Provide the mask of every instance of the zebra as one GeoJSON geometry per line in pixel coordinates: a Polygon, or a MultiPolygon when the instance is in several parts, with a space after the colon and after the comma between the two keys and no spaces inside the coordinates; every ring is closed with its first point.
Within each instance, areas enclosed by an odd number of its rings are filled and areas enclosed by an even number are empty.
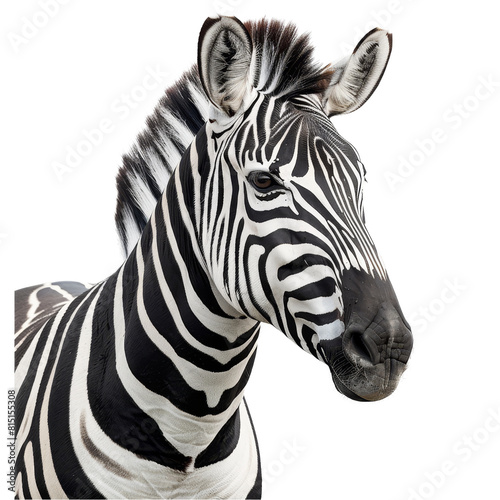
{"type": "Polygon", "coordinates": [[[363,37],[349,57],[326,67],[314,61],[309,35],[299,35],[294,24],[268,19],[243,23],[234,17],[207,18],[200,31],[197,63],[165,93],[130,152],[124,156],[117,178],[117,226],[126,260],[112,276],[95,285],[67,282],[48,283],[16,291],[16,494],[18,498],[261,498],[262,486],[259,450],[244,391],[254,363],[261,322],[273,325],[304,350],[328,365],[336,390],[356,401],[376,401],[391,395],[405,369],[412,349],[412,336],[382,262],[366,228],[362,192],[365,169],[355,148],[335,130],[331,117],[357,110],[372,94],[384,74],[393,42],[389,32],[376,28],[363,37]]]}

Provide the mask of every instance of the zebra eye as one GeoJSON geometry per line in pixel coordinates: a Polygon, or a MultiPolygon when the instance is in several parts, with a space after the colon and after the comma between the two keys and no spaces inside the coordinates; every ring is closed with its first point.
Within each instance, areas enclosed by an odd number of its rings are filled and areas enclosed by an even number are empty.
{"type": "Polygon", "coordinates": [[[250,182],[257,190],[262,192],[266,192],[275,187],[276,183],[273,177],[268,173],[259,171],[257,172],[252,172],[249,177],[250,182]]]}

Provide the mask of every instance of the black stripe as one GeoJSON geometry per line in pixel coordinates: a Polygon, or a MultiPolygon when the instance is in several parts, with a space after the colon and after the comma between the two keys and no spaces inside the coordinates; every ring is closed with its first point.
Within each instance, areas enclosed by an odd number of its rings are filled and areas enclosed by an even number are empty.
{"type": "MultiPolygon", "coordinates": [[[[254,340],[238,354],[233,356],[227,363],[222,364],[211,356],[200,351],[189,343],[180,332],[170,311],[165,304],[157,279],[156,270],[151,262],[147,262],[144,271],[144,305],[148,316],[154,326],[168,341],[172,345],[179,356],[198,367],[210,372],[222,372],[228,370],[247,357],[253,347],[254,340]]],[[[168,272],[164,276],[181,315],[184,324],[196,340],[203,344],[222,351],[228,351],[233,347],[226,337],[209,330],[200,322],[191,308],[181,276],[175,261],[171,259],[168,272]]]]}
{"type": "Polygon", "coordinates": [[[29,299],[31,295],[40,285],[33,286],[15,290],[15,332],[19,331],[23,323],[26,321],[28,312],[31,307],[29,303],[29,299]]]}
{"type": "MultiPolygon", "coordinates": [[[[49,334],[54,322],[56,314],[54,314],[46,324],[43,329],[38,340],[37,345],[30,364],[28,372],[16,396],[16,435],[25,413],[28,399],[33,387],[35,379],[39,370],[43,352],[47,343],[49,334]]],[[[51,368],[55,358],[57,351],[53,350],[55,345],[59,346],[60,337],[64,328],[75,309],[81,302],[84,297],[79,297],[72,302],[57,326],[57,330],[51,348],[46,370],[51,368]]]]}
{"type": "Polygon", "coordinates": [[[257,453],[257,463],[258,467],[256,479],[254,484],[247,496],[247,499],[260,499],[262,496],[262,475],[260,453],[257,437],[254,424],[247,405],[245,399],[243,399],[243,403],[245,406],[247,413],[251,426],[255,444],[257,453]]]}
{"type": "Polygon", "coordinates": [[[329,268],[332,268],[332,264],[331,261],[320,255],[313,254],[307,253],[291,261],[287,264],[282,266],[278,269],[277,275],[279,280],[282,281],[292,275],[297,274],[303,271],[309,267],[315,265],[322,265],[329,268]]]}
{"type": "Polygon", "coordinates": [[[295,313],[295,318],[300,318],[313,323],[320,326],[329,324],[333,322],[339,318],[339,311],[335,309],[335,310],[328,312],[329,313],[316,314],[305,312],[299,312],[295,313]]]}
{"type": "MultiPolygon", "coordinates": [[[[255,272],[255,270],[251,270],[248,264],[250,250],[253,244],[260,245],[260,238],[250,236],[244,243],[245,243],[243,250],[243,261],[247,263],[244,267],[245,280],[246,284],[246,291],[251,303],[263,318],[269,323],[272,323],[269,315],[261,305],[252,288],[253,275],[250,275],[255,272]]],[[[265,275],[265,262],[263,266],[261,263],[263,261],[262,256],[259,261],[259,268],[258,270],[261,283],[266,293],[266,297],[274,309],[279,322],[280,320],[279,311],[273,298],[268,285],[268,281],[265,275]],[[265,281],[261,281],[263,277],[265,281]]]]}
{"type": "Polygon", "coordinates": [[[238,443],[240,435],[240,411],[238,408],[235,413],[227,421],[218,433],[214,439],[204,451],[199,454],[195,461],[195,468],[204,467],[225,459],[234,451],[238,443]]]}
{"type": "Polygon", "coordinates": [[[220,225],[219,231],[219,235],[217,243],[217,247],[216,252],[219,259],[218,259],[217,263],[218,265],[220,261],[221,249],[221,245],[223,240],[225,227],[225,219],[223,218],[220,225]]]}
{"type": "MultiPolygon", "coordinates": [[[[145,386],[154,392],[166,398],[181,410],[196,416],[204,416],[210,414],[218,414],[226,410],[245,386],[248,379],[255,356],[255,350],[249,360],[240,378],[235,386],[224,391],[218,404],[213,408],[208,406],[205,392],[193,389],[187,384],[175,365],[169,358],[162,354],[152,342],[144,331],[137,316],[136,308],[131,314],[128,330],[133,331],[133,335],[127,335],[125,341],[125,350],[130,368],[135,377],[145,386]]],[[[256,342],[257,334],[252,342],[256,342]]],[[[197,360],[192,360],[195,365],[197,360]]]]}
{"type": "MultiPolygon", "coordinates": [[[[97,286],[89,292],[87,301],[76,314],[69,328],[63,344],[61,354],[57,365],[50,396],[48,411],[48,423],[50,430],[50,444],[52,452],[52,458],[58,478],[63,489],[69,498],[103,498],[102,494],[96,489],[92,482],[85,474],[76,456],[70,436],[70,397],[70,391],[73,383],[77,383],[82,374],[75,374],[75,380],[72,375],[76,359],[81,328],[89,307],[98,290],[97,286]]],[[[74,300],[79,301],[81,296],[74,300]]]]}
{"type": "MultiPolygon", "coordinates": [[[[162,210],[157,210],[155,216],[157,244],[161,265],[161,271],[169,286],[182,314],[183,319],[192,334],[199,342],[219,350],[227,350],[241,345],[240,338],[231,343],[226,336],[210,331],[201,323],[196,315],[196,311],[192,311],[186,294],[180,269],[170,243],[166,237],[166,228],[162,210]]],[[[207,275],[196,258],[192,245],[192,241],[188,234],[184,225],[177,221],[175,213],[175,207],[169,205],[169,212],[171,216],[171,225],[176,243],[180,254],[180,258],[184,259],[184,267],[187,271],[191,285],[204,304],[211,313],[222,318],[232,318],[223,311],[212,290],[212,286],[207,275]]],[[[153,293],[158,294],[157,301],[161,296],[161,291],[159,290],[149,292],[150,283],[146,281],[146,291],[145,296],[153,300],[153,293]]],[[[153,277],[157,271],[152,270],[153,264],[150,263],[151,268],[150,272],[153,277]]],[[[166,309],[165,303],[159,303],[159,309],[166,309]]],[[[155,277],[153,283],[157,281],[155,277]]]]}
{"type": "MultiPolygon", "coordinates": [[[[16,465],[16,470],[24,470],[24,458],[25,448],[28,442],[32,442],[33,450],[34,464],[42,464],[42,455],[47,452],[40,449],[39,422],[39,418],[43,401],[47,390],[51,393],[58,390],[53,385],[49,387],[48,383],[55,361],[64,330],[69,320],[75,309],[83,300],[85,296],[80,296],[71,303],[58,325],[53,340],[47,359],[47,363],[43,374],[39,384],[40,390],[35,401],[35,407],[33,410],[33,422],[28,434],[28,437],[19,451],[18,459],[16,465]]],[[[43,471],[41,467],[35,467],[34,473],[37,486],[42,498],[48,498],[49,495],[45,483],[43,475],[43,471]]],[[[20,425],[27,407],[24,397],[19,402],[19,393],[16,402],[16,426],[20,425]]],[[[26,379],[23,384],[23,388],[27,387],[31,388],[32,383],[26,379]]],[[[40,345],[35,354],[38,358],[44,350],[40,345]]],[[[36,367],[31,370],[30,374],[36,375],[39,369],[37,363],[36,367]]],[[[51,321],[47,324],[46,328],[50,329],[55,318],[53,317],[51,321]]]]}
{"type": "Polygon", "coordinates": [[[20,362],[41,328],[44,328],[48,321],[54,318],[61,307],[58,307],[47,312],[47,315],[41,315],[37,320],[33,321],[16,337],[15,346],[15,368],[16,370],[20,362]]]}
{"type": "Polygon", "coordinates": [[[135,247],[123,267],[122,279],[123,297],[123,308],[125,325],[128,323],[130,312],[136,299],[136,294],[139,280],[138,279],[138,271],[136,261],[136,257],[137,253],[135,247]]]}
{"type": "Polygon", "coordinates": [[[284,296],[286,301],[289,298],[294,298],[300,301],[314,299],[320,297],[330,297],[334,292],[337,287],[335,280],[330,277],[325,277],[315,282],[307,283],[303,286],[292,291],[285,292],[284,296]]]}
{"type": "Polygon", "coordinates": [[[311,328],[306,325],[303,325],[301,333],[306,343],[308,349],[311,354],[316,357],[320,359],[321,359],[317,349],[315,347],[312,340],[314,336],[315,337],[318,338],[315,332],[311,328]]]}
{"type": "Polygon", "coordinates": [[[94,417],[104,433],[117,444],[127,450],[143,458],[177,470],[184,470],[190,460],[177,451],[165,438],[155,421],[142,411],[135,403],[122,385],[116,370],[115,333],[114,327],[113,308],[117,272],[107,281],[96,306],[93,321],[93,332],[87,380],[89,401],[94,417]]]}

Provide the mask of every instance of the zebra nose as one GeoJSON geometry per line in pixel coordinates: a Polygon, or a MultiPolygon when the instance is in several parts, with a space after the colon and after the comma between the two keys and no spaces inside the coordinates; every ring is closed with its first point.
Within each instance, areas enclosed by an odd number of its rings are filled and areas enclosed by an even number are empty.
{"type": "Polygon", "coordinates": [[[343,336],[343,349],[346,355],[354,362],[361,362],[366,365],[376,365],[384,362],[388,359],[398,361],[404,364],[408,361],[412,348],[413,342],[411,330],[397,310],[391,304],[383,303],[374,319],[368,322],[355,313],[351,318],[343,336]]]}

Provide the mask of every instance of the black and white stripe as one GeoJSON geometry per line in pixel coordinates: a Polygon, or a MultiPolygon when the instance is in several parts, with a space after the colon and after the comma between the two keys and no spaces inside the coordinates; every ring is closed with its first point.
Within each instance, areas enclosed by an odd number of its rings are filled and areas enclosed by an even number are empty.
{"type": "MultiPolygon", "coordinates": [[[[17,496],[23,498],[259,498],[262,490],[257,442],[243,395],[255,359],[260,321],[274,325],[302,348],[330,365],[342,384],[364,398],[356,378],[362,368],[344,378],[329,348],[346,333],[357,302],[345,290],[345,282],[357,273],[380,288],[388,286],[387,275],[364,224],[362,193],[364,169],[354,148],[339,135],[327,116],[356,109],[377,86],[390,52],[390,37],[376,30],[365,37],[341,75],[312,61],[308,37],[298,36],[294,27],[273,21],[243,24],[234,18],[208,19],[201,31],[198,57],[201,77],[195,67],[167,91],[130,154],[126,155],[118,179],[117,226],[128,258],[115,274],[93,287],[72,283],[55,283],[19,291],[16,343],[17,424],[17,496]]],[[[391,346],[396,344],[397,333],[391,333],[391,346]]]]}

